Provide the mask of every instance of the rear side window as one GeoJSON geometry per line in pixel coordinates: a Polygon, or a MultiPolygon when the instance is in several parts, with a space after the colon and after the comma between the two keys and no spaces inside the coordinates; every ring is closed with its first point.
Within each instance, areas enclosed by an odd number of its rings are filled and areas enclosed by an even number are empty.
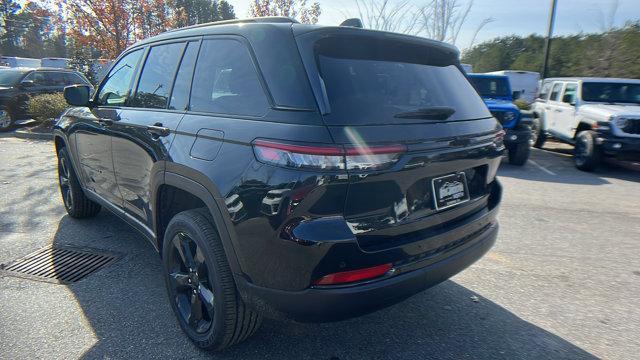
{"type": "Polygon", "coordinates": [[[558,82],[554,84],[549,100],[555,101],[559,101],[559,96],[561,92],[563,84],[563,83],[558,82]]]}
{"type": "Polygon", "coordinates": [[[87,84],[87,81],[77,74],[73,73],[64,73],[65,83],[67,85],[83,84],[87,84]]]}
{"type": "Polygon", "coordinates": [[[184,43],[172,43],[163,45],[153,46],[150,50],[143,68],[136,93],[131,105],[135,107],[153,108],[166,109],[169,100],[169,96],[175,73],[185,45],[184,43]]]}
{"type": "Polygon", "coordinates": [[[268,108],[269,104],[248,50],[244,44],[235,40],[223,39],[225,40],[207,40],[203,41],[196,66],[190,100],[190,110],[195,111],[238,115],[259,116],[265,114],[268,108]]]}
{"type": "Polygon", "coordinates": [[[169,109],[176,110],[185,110],[188,104],[191,82],[196,61],[199,43],[195,42],[188,43],[186,51],[185,51],[178,71],[173,89],[169,107],[169,109]]]}
{"type": "Polygon", "coordinates": [[[138,62],[142,54],[142,50],[136,50],[126,55],[115,64],[102,84],[102,85],[97,97],[98,102],[102,105],[117,106],[123,106],[128,96],[133,76],[138,62]]]}
{"type": "Polygon", "coordinates": [[[330,113],[325,115],[325,121],[331,125],[391,124],[422,121],[402,118],[402,113],[428,111],[444,107],[455,110],[447,119],[451,121],[490,117],[482,100],[464,75],[455,64],[456,58],[436,47],[356,36],[337,36],[316,41],[315,56],[330,108],[330,113]]]}

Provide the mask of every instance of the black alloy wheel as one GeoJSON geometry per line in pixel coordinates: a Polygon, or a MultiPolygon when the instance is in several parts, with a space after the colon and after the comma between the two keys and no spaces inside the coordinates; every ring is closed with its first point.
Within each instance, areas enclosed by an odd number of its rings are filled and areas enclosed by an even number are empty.
{"type": "Polygon", "coordinates": [[[170,254],[168,261],[171,293],[178,310],[178,314],[195,334],[204,334],[211,328],[215,313],[215,301],[209,268],[203,251],[189,235],[183,232],[179,232],[172,239],[170,254]]]}
{"type": "Polygon", "coordinates": [[[59,184],[64,205],[68,209],[73,208],[73,200],[72,193],[70,185],[70,168],[68,163],[66,157],[62,156],[59,159],[59,184]]]}

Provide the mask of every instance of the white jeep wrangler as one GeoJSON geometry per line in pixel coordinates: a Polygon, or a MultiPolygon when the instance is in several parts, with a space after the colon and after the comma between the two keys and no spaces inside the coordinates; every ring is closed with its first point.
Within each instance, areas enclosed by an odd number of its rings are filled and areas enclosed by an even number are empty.
{"type": "Polygon", "coordinates": [[[593,171],[604,156],[611,156],[623,160],[640,160],[640,80],[630,79],[598,78],[550,78],[544,80],[538,97],[532,106],[534,137],[534,146],[542,147],[547,137],[551,136],[557,139],[574,145],[574,163],[579,170],[593,171]]]}

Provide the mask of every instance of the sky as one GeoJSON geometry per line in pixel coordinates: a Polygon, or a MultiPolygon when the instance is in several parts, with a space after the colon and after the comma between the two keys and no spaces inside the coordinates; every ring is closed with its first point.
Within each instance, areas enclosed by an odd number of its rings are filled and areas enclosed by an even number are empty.
{"type": "MultiPolygon", "coordinates": [[[[546,34],[548,16],[551,0],[473,0],[473,7],[466,23],[462,30],[456,45],[463,49],[469,46],[477,26],[486,18],[493,18],[494,21],[485,26],[478,35],[474,44],[497,37],[511,35],[546,34]]],[[[612,6],[617,0],[558,0],[554,33],[562,35],[581,33],[598,32],[602,30],[607,22],[612,6]]],[[[320,3],[322,11],[319,23],[325,25],[337,25],[345,19],[345,13],[351,17],[357,17],[357,9],[355,5],[355,0],[316,0],[320,3]]],[[[618,6],[614,21],[614,26],[620,26],[629,21],[640,20],[640,0],[618,0],[618,6]]],[[[235,8],[236,16],[240,18],[247,17],[250,0],[228,0],[235,8]]],[[[409,0],[418,6],[430,0],[409,0]]],[[[459,0],[463,4],[467,4],[469,0],[459,0]]]]}

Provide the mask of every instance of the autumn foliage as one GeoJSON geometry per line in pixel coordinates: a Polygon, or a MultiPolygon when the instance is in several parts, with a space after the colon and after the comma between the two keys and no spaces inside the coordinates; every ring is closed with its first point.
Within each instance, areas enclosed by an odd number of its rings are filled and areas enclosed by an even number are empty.
{"type": "Polygon", "coordinates": [[[201,23],[235,18],[233,7],[225,0],[63,0],[59,1],[51,0],[40,0],[41,8],[48,9],[57,9],[55,16],[53,11],[46,16],[52,20],[51,25],[56,28],[50,32],[64,34],[65,39],[71,48],[80,47],[90,48],[104,58],[114,58],[129,46],[137,41],[171,29],[201,23]]]}
{"type": "Polygon", "coordinates": [[[250,6],[249,15],[253,17],[272,16],[284,16],[298,19],[302,23],[316,24],[321,13],[321,9],[319,3],[315,2],[309,5],[307,4],[307,0],[253,0],[250,6]]]}

